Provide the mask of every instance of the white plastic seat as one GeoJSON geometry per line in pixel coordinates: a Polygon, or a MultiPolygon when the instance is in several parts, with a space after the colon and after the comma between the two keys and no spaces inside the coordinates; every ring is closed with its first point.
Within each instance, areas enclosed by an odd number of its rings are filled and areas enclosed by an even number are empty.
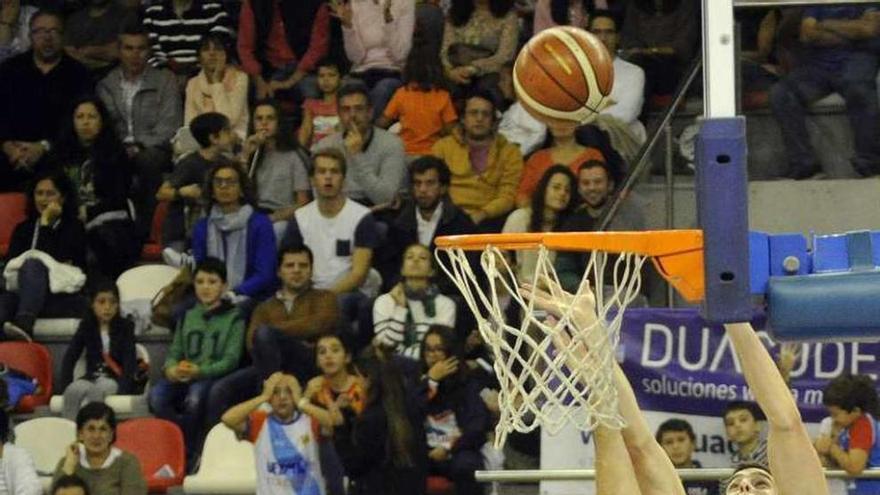
{"type": "Polygon", "coordinates": [[[149,264],[135,267],[127,270],[118,277],[116,282],[120,293],[120,310],[122,314],[133,316],[136,326],[135,331],[138,335],[148,332],[153,334],[170,330],[157,327],[150,322],[151,310],[151,303],[154,297],[178,275],[180,269],[162,264],[149,264]]]}
{"type": "Polygon", "coordinates": [[[253,446],[250,442],[238,440],[233,431],[221,423],[213,427],[208,434],[203,447],[199,471],[195,474],[184,478],[183,491],[188,494],[254,494],[256,489],[256,470],[253,446]]]}
{"type": "Polygon", "coordinates": [[[33,458],[38,473],[42,476],[51,476],[58,462],[65,454],[66,450],[76,439],[76,423],[68,419],[53,417],[40,417],[23,422],[14,427],[16,445],[27,450],[33,458]]]}
{"type": "MultiPolygon", "coordinates": [[[[127,417],[138,416],[145,416],[149,413],[148,408],[147,395],[149,391],[149,387],[145,387],[144,393],[136,395],[113,395],[106,397],[105,403],[115,411],[118,415],[127,417]]],[[[49,407],[51,413],[55,414],[59,414],[63,411],[64,405],[64,395],[53,395],[50,400],[49,407]]],[[[78,377],[82,376],[86,373],[85,354],[84,352],[75,365],[73,376],[78,377]]],[[[136,347],[137,357],[144,360],[146,363],[150,363],[150,357],[147,348],[143,345],[137,342],[136,347]]]]}

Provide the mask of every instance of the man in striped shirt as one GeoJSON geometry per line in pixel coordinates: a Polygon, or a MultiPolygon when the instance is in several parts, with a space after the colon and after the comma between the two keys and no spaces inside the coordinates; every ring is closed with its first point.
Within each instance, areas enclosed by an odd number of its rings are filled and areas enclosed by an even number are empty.
{"type": "Polygon", "coordinates": [[[234,35],[230,25],[229,16],[219,1],[203,0],[162,0],[146,8],[143,21],[144,25],[148,32],[152,48],[152,55],[148,62],[155,67],[166,67],[172,70],[178,77],[187,78],[198,72],[198,50],[203,36],[208,33],[218,33],[231,39],[234,35]]]}

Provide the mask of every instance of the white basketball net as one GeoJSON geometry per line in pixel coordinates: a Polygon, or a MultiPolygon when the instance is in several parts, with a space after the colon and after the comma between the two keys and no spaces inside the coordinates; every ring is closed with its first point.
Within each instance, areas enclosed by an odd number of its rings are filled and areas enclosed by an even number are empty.
{"type": "MultiPolygon", "coordinates": [[[[607,253],[600,251],[589,252],[589,262],[571,304],[566,304],[557,322],[546,321],[543,312],[534,307],[534,302],[524,299],[514,271],[499,248],[487,246],[479,259],[485,276],[475,274],[462,248],[439,248],[436,257],[442,269],[458,287],[477,321],[480,334],[494,354],[494,369],[500,384],[499,400],[501,416],[496,428],[495,446],[500,448],[511,431],[527,433],[539,426],[556,435],[568,422],[584,431],[591,431],[600,425],[618,429],[625,425],[618,411],[618,402],[614,379],[614,361],[624,309],[638,296],[641,283],[640,270],[647,257],[632,253],[621,253],[613,265],[612,280],[606,280],[607,253]],[[611,286],[614,290],[605,295],[601,289],[594,292],[597,321],[584,329],[571,324],[574,307],[586,298],[591,278],[597,287],[611,286]],[[508,304],[516,306],[522,316],[522,323],[515,327],[504,314],[508,304]],[[568,332],[571,342],[567,349],[557,349],[552,342],[562,332],[568,332]],[[585,353],[587,359],[579,360],[575,370],[565,365],[585,353]]],[[[550,252],[542,245],[538,250],[534,281],[549,280],[559,283],[550,252]]]]}

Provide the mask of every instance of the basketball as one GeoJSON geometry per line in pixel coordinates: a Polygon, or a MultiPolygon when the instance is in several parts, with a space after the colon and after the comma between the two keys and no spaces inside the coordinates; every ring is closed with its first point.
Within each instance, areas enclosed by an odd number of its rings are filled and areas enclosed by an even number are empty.
{"type": "Polygon", "coordinates": [[[612,103],[609,97],[613,84],[613,60],[602,42],[593,35],[583,30],[569,26],[559,26],[542,31],[533,37],[522,49],[517,56],[513,71],[513,81],[516,94],[523,107],[537,119],[545,123],[557,121],[574,122],[580,124],[592,121],[601,110],[612,103]]]}

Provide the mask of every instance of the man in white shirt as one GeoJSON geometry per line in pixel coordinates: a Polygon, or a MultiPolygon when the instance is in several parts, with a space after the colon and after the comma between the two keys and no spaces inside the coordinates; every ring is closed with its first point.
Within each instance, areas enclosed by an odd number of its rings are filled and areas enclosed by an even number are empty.
{"type": "Polygon", "coordinates": [[[315,200],[296,210],[294,217],[289,223],[282,241],[282,247],[305,245],[311,249],[314,255],[313,270],[313,287],[328,290],[337,295],[343,325],[356,319],[360,311],[369,309],[368,298],[377,296],[380,283],[378,273],[370,269],[374,249],[380,244],[376,224],[368,208],[345,196],[343,189],[346,172],[346,159],[340,150],[327,148],[316,152],[313,158],[313,167],[310,173],[312,186],[315,192],[315,200]]]}

